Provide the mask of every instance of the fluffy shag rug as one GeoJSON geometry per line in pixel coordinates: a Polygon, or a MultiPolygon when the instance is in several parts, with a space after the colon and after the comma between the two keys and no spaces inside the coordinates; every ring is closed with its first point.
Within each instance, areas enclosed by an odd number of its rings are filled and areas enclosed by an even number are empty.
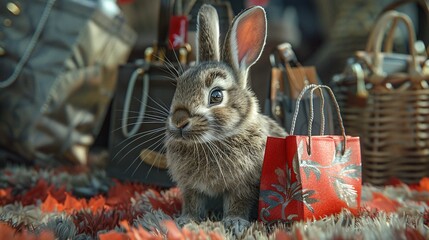
{"type": "MultiPolygon", "coordinates": [[[[97,239],[105,240],[146,239],[230,239],[237,238],[219,222],[209,221],[198,223],[191,223],[179,229],[173,220],[179,213],[182,206],[180,192],[177,188],[162,189],[131,182],[121,182],[108,178],[103,170],[90,170],[81,168],[40,169],[12,166],[0,169],[0,236],[4,239],[97,239]]],[[[392,185],[383,187],[363,186],[361,211],[357,217],[345,210],[338,215],[328,216],[325,219],[268,226],[255,222],[240,238],[245,239],[429,239],[429,213],[428,209],[429,197],[429,179],[424,178],[419,184],[409,186],[397,181],[392,185]]]]}

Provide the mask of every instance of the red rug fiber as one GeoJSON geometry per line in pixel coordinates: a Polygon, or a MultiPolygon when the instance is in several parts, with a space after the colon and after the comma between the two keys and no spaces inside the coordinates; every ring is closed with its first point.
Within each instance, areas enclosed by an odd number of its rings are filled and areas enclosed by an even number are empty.
{"type": "MultiPolygon", "coordinates": [[[[173,219],[180,213],[182,203],[180,192],[177,188],[164,189],[131,182],[121,182],[107,177],[103,171],[96,172],[81,168],[45,170],[13,166],[0,169],[0,236],[4,239],[99,239],[103,240],[150,239],[221,239],[231,238],[225,232],[216,230],[221,228],[178,228],[173,219]]],[[[423,178],[419,184],[411,185],[406,185],[396,180],[392,181],[390,187],[378,188],[364,185],[361,214],[368,218],[377,218],[381,214],[386,214],[386,220],[391,213],[412,214],[417,214],[422,223],[423,229],[407,224],[401,233],[407,239],[426,239],[429,220],[429,178],[423,178]]],[[[284,226],[275,230],[267,228],[256,222],[253,231],[259,231],[264,239],[307,239],[306,234],[297,223],[296,228],[284,226]]]]}

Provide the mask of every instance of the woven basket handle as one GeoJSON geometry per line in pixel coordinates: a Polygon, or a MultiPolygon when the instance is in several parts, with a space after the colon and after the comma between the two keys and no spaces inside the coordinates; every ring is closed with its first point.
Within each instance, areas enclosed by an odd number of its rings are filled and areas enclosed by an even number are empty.
{"type": "MultiPolygon", "coordinates": [[[[296,104],[294,115],[292,120],[292,124],[290,132],[290,135],[293,135],[295,126],[299,111],[300,103],[304,95],[310,90],[310,99],[311,97],[310,106],[310,118],[308,122],[308,146],[307,150],[309,155],[311,155],[311,139],[312,137],[311,132],[314,118],[313,97],[315,90],[320,90],[322,97],[322,105],[324,103],[322,91],[324,88],[328,92],[336,109],[338,121],[340,126],[342,135],[343,137],[342,154],[344,154],[346,147],[346,134],[342,119],[339,105],[333,92],[329,86],[323,85],[310,84],[305,87],[301,92],[297,99],[296,104]]],[[[323,118],[323,105],[322,106],[321,113],[323,118]]]]}
{"type": "MultiPolygon", "coordinates": [[[[393,48],[395,35],[394,35],[397,29],[399,21],[397,18],[395,18],[392,23],[386,36],[385,39],[383,50],[383,52],[392,52],[393,48]]],[[[374,45],[376,41],[375,42],[374,38],[376,34],[371,34],[369,37],[367,44],[366,49],[374,50],[374,45]]]]}
{"type": "Polygon", "coordinates": [[[394,22],[402,21],[405,25],[408,31],[409,50],[411,57],[411,63],[409,66],[409,75],[419,75],[420,69],[416,59],[417,55],[416,51],[414,47],[415,39],[415,30],[410,18],[406,15],[397,11],[391,10],[383,14],[378,20],[376,24],[371,32],[368,43],[367,42],[366,52],[373,52],[372,67],[373,72],[377,77],[371,79],[373,84],[382,84],[385,75],[383,71],[383,58],[381,52],[381,47],[383,40],[383,36],[389,24],[389,23],[393,23],[393,28],[398,24],[394,22]]]}
{"type": "MultiPolygon", "coordinates": [[[[380,16],[384,13],[391,10],[395,10],[404,5],[411,4],[415,3],[414,4],[418,6],[424,13],[426,17],[426,22],[425,22],[420,26],[419,24],[419,29],[424,29],[429,21],[429,1],[425,0],[396,0],[384,7],[379,16],[380,16]]],[[[394,39],[393,35],[395,31],[398,21],[396,19],[392,25],[387,36],[383,51],[386,52],[391,52],[393,48],[393,43],[394,39]]],[[[423,37],[426,44],[426,46],[429,40],[428,32],[427,31],[423,31],[423,37]]]]}
{"type": "Polygon", "coordinates": [[[427,26],[429,22],[429,1],[425,0],[395,0],[397,1],[392,1],[391,3],[384,7],[382,13],[386,12],[390,10],[394,10],[404,5],[411,4],[417,5],[425,16],[427,21],[423,21],[419,22],[418,28],[420,31],[419,35],[420,33],[420,36],[423,40],[426,46],[426,52],[428,53],[429,47],[428,49],[429,41],[429,31],[426,30],[427,26]]]}

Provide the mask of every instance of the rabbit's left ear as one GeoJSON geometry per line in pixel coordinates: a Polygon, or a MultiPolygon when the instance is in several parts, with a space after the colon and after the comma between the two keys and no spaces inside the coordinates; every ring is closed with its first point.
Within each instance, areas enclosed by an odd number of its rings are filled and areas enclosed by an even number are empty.
{"type": "Polygon", "coordinates": [[[203,4],[198,13],[197,22],[197,34],[196,49],[197,63],[207,61],[219,61],[220,57],[219,42],[219,20],[218,15],[216,9],[212,6],[207,4],[203,4]]]}
{"type": "Polygon", "coordinates": [[[260,57],[266,42],[267,28],[267,23],[265,10],[261,6],[256,6],[248,9],[239,14],[233,21],[231,26],[227,34],[224,45],[223,58],[226,62],[229,62],[234,69],[240,76],[246,82],[248,68],[253,65],[260,57]]]}

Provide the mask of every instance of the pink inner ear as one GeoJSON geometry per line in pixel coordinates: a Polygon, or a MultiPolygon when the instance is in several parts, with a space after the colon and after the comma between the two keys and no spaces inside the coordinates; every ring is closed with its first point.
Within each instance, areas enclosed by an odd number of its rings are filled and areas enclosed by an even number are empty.
{"type": "Polygon", "coordinates": [[[246,57],[245,61],[246,66],[253,64],[253,62],[257,60],[264,44],[265,34],[265,17],[263,11],[254,11],[241,19],[238,25],[236,34],[238,51],[238,60],[240,64],[244,57],[246,57]]]}

